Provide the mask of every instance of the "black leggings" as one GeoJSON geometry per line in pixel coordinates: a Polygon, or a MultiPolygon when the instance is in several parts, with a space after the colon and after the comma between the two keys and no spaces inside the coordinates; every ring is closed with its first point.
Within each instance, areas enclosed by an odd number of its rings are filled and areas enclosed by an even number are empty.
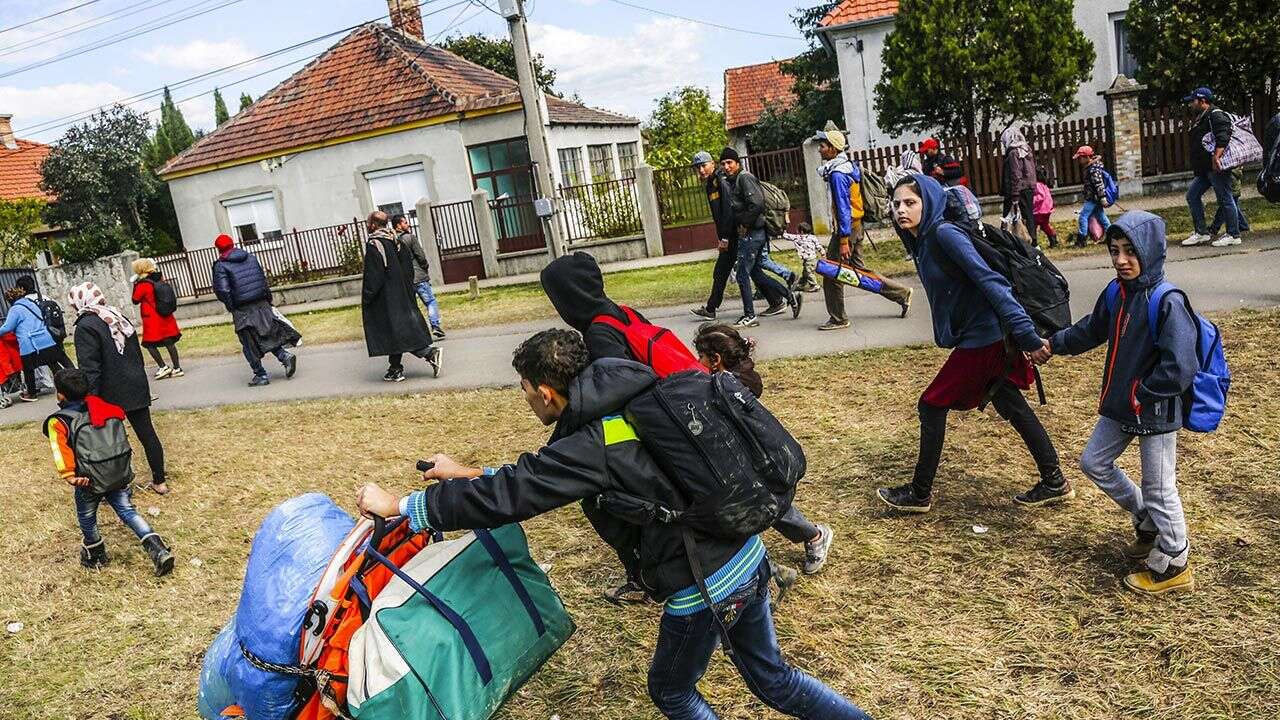
{"type": "Polygon", "coordinates": [[[805,543],[815,538],[819,532],[818,527],[808,520],[804,514],[793,504],[784,515],[775,522],[772,527],[790,541],[794,543],[805,543]]]}
{"type": "MultiPolygon", "coordinates": [[[[1010,423],[1018,433],[1034,458],[1042,479],[1056,480],[1059,470],[1059,461],[1057,453],[1045,429],[1021,392],[1008,381],[998,381],[991,402],[1001,417],[1010,423]]],[[[917,497],[924,498],[930,495],[940,460],[945,437],[948,409],[930,405],[921,400],[918,407],[921,424],[920,451],[912,482],[913,489],[917,497]]]]}
{"type": "Polygon", "coordinates": [[[164,451],[153,424],[149,407],[144,407],[133,411],[126,411],[126,416],[132,429],[143,446],[154,484],[163,484],[166,480],[164,451]]]}
{"type": "Polygon", "coordinates": [[[154,346],[150,345],[146,346],[147,351],[158,366],[165,366],[160,350],[161,346],[166,349],[171,360],[170,367],[176,369],[180,369],[180,362],[175,340],[169,339],[159,346],[154,346]]]}
{"type": "Polygon", "coordinates": [[[41,366],[50,366],[55,372],[59,369],[75,367],[66,354],[60,342],[51,347],[21,357],[23,377],[28,396],[33,397],[37,394],[37,388],[35,374],[36,369],[41,366]]]}

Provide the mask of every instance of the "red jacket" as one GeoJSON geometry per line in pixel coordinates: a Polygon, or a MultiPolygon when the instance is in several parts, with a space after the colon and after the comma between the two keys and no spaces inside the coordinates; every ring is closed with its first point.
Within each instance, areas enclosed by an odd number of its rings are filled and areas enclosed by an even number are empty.
{"type": "Polygon", "coordinates": [[[172,315],[162,316],[156,311],[156,301],[153,283],[148,278],[144,278],[135,283],[132,298],[133,303],[139,305],[142,321],[142,329],[141,340],[144,345],[158,345],[170,340],[177,340],[182,336],[178,323],[172,315]]]}

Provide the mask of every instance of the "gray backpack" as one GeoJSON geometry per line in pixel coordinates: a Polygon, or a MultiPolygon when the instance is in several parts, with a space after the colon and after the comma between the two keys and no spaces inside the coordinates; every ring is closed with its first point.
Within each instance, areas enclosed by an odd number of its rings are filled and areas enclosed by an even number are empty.
{"type": "Polygon", "coordinates": [[[871,224],[885,222],[889,216],[889,191],[884,178],[877,174],[863,169],[859,186],[863,200],[864,222],[871,224]]]}
{"type": "Polygon", "coordinates": [[[117,418],[110,418],[100,427],[91,424],[88,411],[75,412],[62,410],[52,416],[63,420],[68,426],[68,445],[76,456],[76,475],[90,479],[89,491],[99,495],[126,488],[135,479],[131,461],[132,451],[123,421],[117,418]]]}
{"type": "Polygon", "coordinates": [[[780,237],[787,230],[789,210],[791,206],[788,194],[779,187],[768,182],[760,181],[765,203],[764,221],[767,236],[773,238],[780,237]]]}

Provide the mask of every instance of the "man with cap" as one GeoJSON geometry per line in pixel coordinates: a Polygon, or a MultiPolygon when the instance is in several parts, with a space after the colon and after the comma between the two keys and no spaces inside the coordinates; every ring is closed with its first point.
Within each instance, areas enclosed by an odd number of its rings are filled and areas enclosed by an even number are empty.
{"type": "Polygon", "coordinates": [[[963,167],[957,159],[940,151],[940,144],[937,139],[930,137],[921,142],[919,148],[922,158],[922,167],[924,174],[934,177],[945,186],[954,186],[963,184],[963,167]]]}
{"type": "Polygon", "coordinates": [[[232,315],[234,328],[242,347],[243,353],[253,372],[249,387],[269,386],[270,380],[260,359],[267,353],[274,355],[284,367],[288,378],[292,378],[297,371],[297,356],[286,349],[297,345],[301,338],[293,326],[278,318],[272,308],[272,296],[267,277],[256,257],[235,245],[231,237],[224,234],[218,236],[214,244],[220,255],[212,269],[212,284],[214,293],[232,315]]]}
{"type": "Polygon", "coordinates": [[[1233,128],[1230,116],[1214,104],[1214,95],[1209,87],[1199,87],[1183,99],[1195,117],[1190,127],[1190,160],[1194,177],[1188,188],[1186,197],[1194,228],[1193,233],[1180,243],[1187,247],[1209,242],[1214,248],[1240,244],[1239,214],[1231,188],[1231,172],[1221,167],[1220,161],[1231,140],[1233,128]],[[1202,197],[1210,187],[1214,191],[1227,228],[1227,233],[1216,240],[1208,234],[1202,197]],[[1204,147],[1203,138],[1211,133],[1214,147],[1212,154],[1204,147]]]}
{"type": "Polygon", "coordinates": [[[1089,221],[1096,218],[1102,229],[1104,235],[1111,223],[1104,209],[1110,204],[1106,195],[1106,185],[1103,173],[1104,168],[1102,159],[1096,154],[1091,146],[1083,145],[1076,150],[1072,157],[1083,167],[1082,199],[1083,203],[1078,216],[1078,234],[1075,243],[1077,247],[1085,247],[1089,234],[1089,221]]]}
{"type": "MultiPolygon", "coordinates": [[[[862,256],[864,204],[861,188],[862,174],[860,169],[846,153],[847,142],[843,134],[829,125],[828,129],[817,132],[812,138],[818,145],[818,151],[824,162],[818,169],[818,173],[828,184],[832,202],[833,233],[827,249],[827,259],[872,272],[866,265],[862,256]]],[[[832,278],[823,277],[824,299],[829,318],[827,322],[819,326],[819,330],[847,329],[850,325],[844,305],[844,285],[832,278]]],[[[880,295],[898,304],[901,309],[900,317],[905,317],[911,304],[912,289],[882,276],[880,295]]]]}
{"type": "Polygon", "coordinates": [[[731,147],[725,147],[720,154],[721,165],[729,187],[734,229],[739,239],[736,257],[736,274],[745,313],[733,324],[739,327],[753,327],[759,324],[754,309],[752,286],[753,279],[769,303],[768,308],[761,313],[765,316],[779,315],[790,305],[794,319],[799,314],[802,300],[801,295],[764,274],[761,265],[761,254],[768,240],[765,227],[765,203],[763,190],[758,179],[742,168],[739,153],[731,147]]]}

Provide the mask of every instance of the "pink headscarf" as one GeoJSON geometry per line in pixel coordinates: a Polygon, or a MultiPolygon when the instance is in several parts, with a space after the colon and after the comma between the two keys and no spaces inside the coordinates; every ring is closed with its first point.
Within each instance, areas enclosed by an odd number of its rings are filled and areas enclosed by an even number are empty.
{"type": "Polygon", "coordinates": [[[116,308],[108,305],[105,297],[101,290],[95,283],[86,282],[71,288],[68,294],[69,302],[76,311],[78,316],[90,313],[96,315],[108,325],[118,353],[123,354],[127,338],[135,333],[134,325],[116,308]]]}

